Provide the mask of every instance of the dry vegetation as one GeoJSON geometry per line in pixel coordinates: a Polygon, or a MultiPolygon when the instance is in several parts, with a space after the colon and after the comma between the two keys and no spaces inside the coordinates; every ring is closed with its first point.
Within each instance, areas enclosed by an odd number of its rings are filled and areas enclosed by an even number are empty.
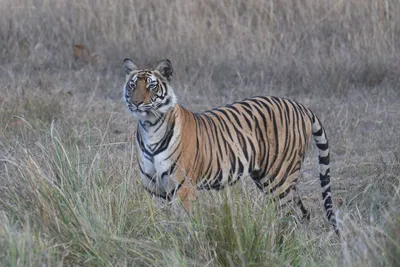
{"type": "Polygon", "coordinates": [[[54,0],[0,0],[0,266],[7,266],[251,266],[400,266],[400,138],[400,3],[396,0],[355,0],[341,1],[319,0],[224,1],[54,0]],[[162,58],[170,58],[175,68],[174,86],[182,104],[198,111],[253,95],[277,95],[297,100],[314,109],[326,126],[332,149],[332,170],[333,190],[343,232],[343,241],[332,234],[322,211],[317,175],[316,151],[312,148],[304,166],[301,192],[312,211],[311,223],[294,223],[293,217],[278,216],[264,198],[249,184],[245,183],[222,193],[203,193],[197,205],[196,215],[190,219],[178,206],[166,207],[142,192],[137,176],[133,139],[135,123],[126,110],[122,98],[123,71],[122,59],[132,56],[140,66],[149,67],[162,58]]]}

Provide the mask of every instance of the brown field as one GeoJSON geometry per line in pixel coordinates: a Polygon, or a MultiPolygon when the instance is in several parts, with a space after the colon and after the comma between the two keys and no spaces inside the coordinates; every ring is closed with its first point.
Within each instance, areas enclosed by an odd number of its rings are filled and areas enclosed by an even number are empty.
{"type": "Polygon", "coordinates": [[[0,266],[400,266],[400,2],[396,0],[359,0],[337,1],[323,0],[217,1],[61,0],[0,0],[0,266]],[[322,210],[315,148],[311,149],[303,167],[300,191],[312,213],[311,223],[295,223],[294,216],[277,215],[261,194],[248,182],[223,192],[203,192],[196,204],[196,214],[191,218],[177,205],[168,206],[144,193],[137,175],[134,142],[135,122],[126,109],[122,97],[124,78],[122,62],[125,57],[132,57],[140,67],[152,67],[162,58],[171,59],[175,71],[173,85],[181,103],[194,111],[199,111],[254,95],[276,95],[296,100],[309,107],[320,117],[326,128],[331,146],[332,189],[343,234],[341,241],[332,232],[322,210]]]}

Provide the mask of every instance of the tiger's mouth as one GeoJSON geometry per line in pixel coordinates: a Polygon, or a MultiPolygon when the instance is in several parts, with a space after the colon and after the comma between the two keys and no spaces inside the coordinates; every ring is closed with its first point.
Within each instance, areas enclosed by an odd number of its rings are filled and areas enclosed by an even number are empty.
{"type": "Polygon", "coordinates": [[[134,104],[128,103],[127,106],[130,111],[135,112],[139,111],[142,112],[146,111],[146,112],[154,108],[153,107],[152,105],[146,105],[144,106],[140,105],[138,106],[134,104]]]}
{"type": "Polygon", "coordinates": [[[127,100],[126,102],[127,106],[127,107],[132,113],[136,115],[137,114],[146,115],[154,109],[153,105],[151,104],[146,104],[140,103],[142,104],[137,105],[127,100]]]}

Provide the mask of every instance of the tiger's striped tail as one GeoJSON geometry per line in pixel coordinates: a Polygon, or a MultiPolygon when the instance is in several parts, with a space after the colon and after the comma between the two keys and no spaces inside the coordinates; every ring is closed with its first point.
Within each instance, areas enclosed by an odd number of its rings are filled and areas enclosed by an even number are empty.
{"type": "Polygon", "coordinates": [[[335,232],[339,237],[339,231],[337,226],[337,222],[333,210],[333,206],[331,193],[330,180],[330,160],[329,145],[327,137],[325,130],[322,125],[318,118],[314,114],[313,118],[312,133],[314,137],[317,146],[319,150],[319,164],[320,180],[322,191],[322,195],[324,207],[328,219],[332,224],[335,232]]]}

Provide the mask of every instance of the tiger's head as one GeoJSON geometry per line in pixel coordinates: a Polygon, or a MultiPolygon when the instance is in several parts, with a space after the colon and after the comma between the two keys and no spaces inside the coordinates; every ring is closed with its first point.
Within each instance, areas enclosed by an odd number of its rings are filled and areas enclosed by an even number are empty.
{"type": "Polygon", "coordinates": [[[172,76],[173,70],[171,62],[167,59],[161,61],[154,70],[148,69],[139,69],[132,60],[128,58],[124,60],[124,67],[126,75],[126,81],[124,87],[124,98],[128,108],[137,119],[142,120],[150,120],[153,118],[157,118],[167,113],[170,109],[174,107],[177,102],[176,97],[172,88],[169,83],[172,76]]]}

